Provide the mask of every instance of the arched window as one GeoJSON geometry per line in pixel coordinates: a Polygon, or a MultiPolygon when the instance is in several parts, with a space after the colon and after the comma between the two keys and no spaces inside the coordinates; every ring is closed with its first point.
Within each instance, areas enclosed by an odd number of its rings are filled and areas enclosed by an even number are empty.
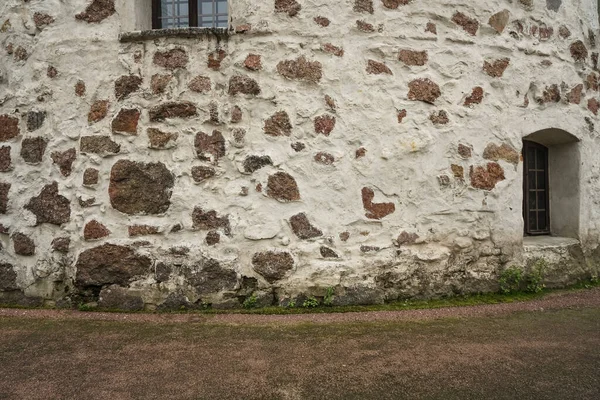
{"type": "Polygon", "coordinates": [[[163,29],[185,27],[226,28],[228,25],[228,15],[229,13],[227,0],[153,0],[152,14],[152,25],[153,29],[163,29]]]}

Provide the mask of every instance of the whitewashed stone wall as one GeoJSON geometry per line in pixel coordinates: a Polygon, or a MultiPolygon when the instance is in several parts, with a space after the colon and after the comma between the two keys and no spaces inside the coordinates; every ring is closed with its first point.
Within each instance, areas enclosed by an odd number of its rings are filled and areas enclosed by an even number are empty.
{"type": "Polygon", "coordinates": [[[581,155],[579,244],[573,245],[552,266],[550,283],[560,285],[598,273],[600,161],[598,135],[598,22],[595,1],[528,0],[498,1],[349,0],[332,2],[306,0],[232,1],[230,34],[211,32],[186,38],[134,36],[125,31],[148,25],[147,16],[130,2],[107,0],[4,0],[0,6],[0,222],[0,303],[73,305],[98,300],[102,306],[123,308],[238,307],[248,296],[255,295],[260,305],[281,304],[307,296],[323,296],[327,288],[334,288],[336,304],[384,302],[402,297],[431,296],[497,290],[498,274],[509,265],[524,265],[522,205],[522,137],[543,129],[558,128],[578,138],[581,155]]]}

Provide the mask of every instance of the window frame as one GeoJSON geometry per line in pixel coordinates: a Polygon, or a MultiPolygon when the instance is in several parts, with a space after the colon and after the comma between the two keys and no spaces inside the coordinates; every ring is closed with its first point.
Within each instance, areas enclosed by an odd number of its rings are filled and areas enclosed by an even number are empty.
{"type": "MultiPolygon", "coordinates": [[[[217,28],[219,13],[213,14],[215,26],[211,27],[205,27],[199,26],[199,17],[198,0],[188,0],[189,20],[189,25],[186,27],[164,28],[162,26],[162,13],[161,0],[152,0],[152,29],[155,30],[164,29],[191,28],[198,28],[213,29],[217,28]]],[[[229,25],[229,1],[226,0],[227,6],[227,25],[229,25]]]]}
{"type": "MultiPolygon", "coordinates": [[[[524,234],[527,236],[551,235],[550,222],[550,194],[548,158],[549,160],[549,149],[544,145],[531,141],[523,140],[523,149],[522,153],[523,159],[523,204],[524,234]],[[542,230],[534,230],[530,229],[530,213],[531,207],[529,199],[530,186],[529,177],[529,169],[528,150],[533,149],[540,151],[544,154],[544,164],[542,170],[544,173],[545,183],[544,181],[545,201],[544,205],[546,229],[542,230]]],[[[537,160],[534,168],[536,171],[541,169],[537,165],[537,160]]],[[[535,190],[539,190],[537,186],[535,190]]],[[[537,203],[537,194],[536,201],[537,203]]]]}

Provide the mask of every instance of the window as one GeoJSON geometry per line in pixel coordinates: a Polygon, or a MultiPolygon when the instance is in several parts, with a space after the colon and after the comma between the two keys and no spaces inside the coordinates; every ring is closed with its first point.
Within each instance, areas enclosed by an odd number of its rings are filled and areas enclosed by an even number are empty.
{"type": "Polygon", "coordinates": [[[548,170],[548,148],[540,144],[529,141],[523,141],[524,178],[523,216],[525,223],[525,234],[530,235],[542,235],[550,233],[549,187],[548,170]]]}
{"type": "Polygon", "coordinates": [[[153,0],[153,29],[163,29],[183,27],[227,28],[228,24],[228,0],[153,0]]]}

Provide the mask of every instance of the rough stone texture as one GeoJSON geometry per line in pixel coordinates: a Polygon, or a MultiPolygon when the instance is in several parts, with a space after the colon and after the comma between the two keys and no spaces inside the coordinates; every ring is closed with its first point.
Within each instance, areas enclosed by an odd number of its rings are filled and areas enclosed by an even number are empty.
{"type": "Polygon", "coordinates": [[[51,15],[44,13],[39,12],[35,12],[33,16],[34,23],[37,29],[42,29],[47,26],[55,22],[55,20],[51,15]]]}
{"type": "Polygon", "coordinates": [[[92,186],[98,184],[99,178],[99,172],[97,169],[93,168],[87,168],[84,172],[82,185],[87,186],[92,186]]]}
{"type": "Polygon", "coordinates": [[[261,92],[260,86],[258,84],[255,80],[246,76],[237,75],[230,78],[229,85],[229,94],[232,95],[243,94],[256,96],[260,94],[261,92]]]}
{"type": "Polygon", "coordinates": [[[191,80],[188,85],[188,88],[193,91],[199,93],[206,93],[210,91],[212,86],[210,78],[205,76],[197,76],[191,80]]]}
{"type": "Polygon", "coordinates": [[[598,111],[600,108],[600,101],[594,98],[590,98],[592,99],[588,99],[588,108],[594,115],[598,115],[598,111]]]}
{"type": "Polygon", "coordinates": [[[268,156],[247,156],[243,163],[244,172],[249,173],[253,173],[258,170],[264,167],[273,165],[272,159],[268,156]]]}
{"type": "Polygon", "coordinates": [[[300,11],[302,7],[296,0],[275,0],[274,7],[275,5],[275,12],[280,13],[287,13],[289,17],[293,17],[297,15],[300,11]]]}
{"type": "Polygon", "coordinates": [[[374,13],[373,0],[354,0],[354,5],[353,9],[355,12],[362,13],[368,13],[372,14],[374,13]]]}
{"type": "Polygon", "coordinates": [[[76,276],[75,285],[81,289],[86,289],[90,287],[95,287],[99,288],[103,286],[115,284],[121,286],[127,286],[132,279],[137,276],[142,276],[148,273],[152,264],[151,260],[148,256],[139,255],[132,249],[128,247],[112,244],[105,244],[83,251],[79,256],[75,265],[76,271],[76,276]]]}
{"type": "Polygon", "coordinates": [[[447,112],[443,110],[439,110],[441,111],[434,112],[430,115],[429,119],[433,122],[434,125],[444,125],[448,123],[449,123],[449,118],[447,112]]]}
{"type": "Polygon", "coordinates": [[[9,197],[8,197],[11,186],[11,184],[9,183],[0,182],[0,214],[6,214],[8,209],[8,207],[9,197]]]}
{"type": "Polygon", "coordinates": [[[3,146],[1,147],[0,148],[0,172],[8,172],[12,170],[13,169],[11,155],[11,147],[9,146],[3,146]]]}
{"type": "Polygon", "coordinates": [[[9,115],[3,114],[5,115],[0,115],[0,141],[5,142],[10,140],[16,137],[20,134],[19,123],[19,119],[15,117],[9,115]]]}
{"type": "Polygon", "coordinates": [[[194,145],[197,156],[199,160],[218,162],[219,158],[223,157],[226,152],[225,140],[220,131],[214,130],[211,135],[207,134],[203,132],[199,132],[195,137],[194,145]]]}
{"type": "Polygon", "coordinates": [[[582,41],[578,39],[578,41],[573,42],[570,47],[570,51],[572,58],[576,61],[584,61],[588,56],[588,51],[586,47],[582,41]]]}
{"type": "Polygon", "coordinates": [[[189,61],[189,58],[185,50],[180,48],[176,48],[166,51],[159,51],[154,54],[153,61],[154,64],[169,70],[174,70],[182,68],[186,68],[189,61]]]}
{"type": "Polygon", "coordinates": [[[6,291],[17,290],[19,289],[16,281],[17,275],[15,269],[13,265],[8,263],[0,263],[0,291],[6,291]]]}
{"type": "Polygon", "coordinates": [[[116,117],[112,120],[112,133],[115,134],[138,135],[137,134],[138,125],[141,114],[140,110],[136,109],[124,109],[126,108],[120,110],[116,117]]]}
{"type": "Polygon", "coordinates": [[[70,176],[72,172],[72,166],[76,158],[76,148],[72,148],[62,152],[57,151],[50,154],[53,161],[59,168],[62,175],[66,177],[70,176]]]}
{"type": "Polygon", "coordinates": [[[231,123],[239,123],[242,121],[243,115],[241,108],[238,106],[234,106],[231,111],[231,123]]]}
{"type": "Polygon", "coordinates": [[[335,127],[336,123],[336,117],[324,114],[315,118],[314,123],[315,132],[327,136],[329,136],[335,127]]]}
{"type": "Polygon", "coordinates": [[[217,174],[216,173],[215,169],[211,167],[200,166],[196,166],[192,168],[191,172],[193,180],[197,183],[200,183],[213,177],[217,174]]]}
{"type": "Polygon", "coordinates": [[[583,88],[583,84],[577,84],[567,95],[567,100],[569,103],[576,104],[580,104],[583,88]]]}
{"type": "Polygon", "coordinates": [[[84,81],[80,80],[76,83],[74,90],[75,94],[79,97],[81,97],[85,96],[86,92],[86,85],[84,81]]]}
{"type": "Polygon", "coordinates": [[[452,17],[452,21],[463,28],[468,34],[475,36],[479,28],[479,22],[475,19],[471,18],[460,12],[456,12],[452,17]]]}
{"type": "Polygon", "coordinates": [[[284,172],[278,172],[269,176],[267,187],[267,195],[273,198],[283,202],[300,200],[300,193],[295,179],[290,175],[284,172]]]}
{"type": "Polygon", "coordinates": [[[134,225],[128,227],[128,233],[129,237],[146,236],[151,235],[155,235],[160,233],[159,228],[155,226],[145,225],[134,225]]]}
{"type": "Polygon", "coordinates": [[[507,10],[503,10],[491,16],[488,22],[490,26],[496,30],[496,32],[501,33],[503,32],[510,19],[510,12],[507,10]]]}
{"type": "Polygon", "coordinates": [[[13,234],[12,238],[13,242],[13,247],[15,254],[23,256],[33,256],[35,253],[36,247],[34,242],[31,238],[24,234],[18,232],[13,234]]]}
{"type": "Polygon", "coordinates": [[[288,272],[294,268],[294,258],[287,252],[266,251],[254,254],[252,258],[252,263],[253,269],[270,283],[283,279],[288,272]]]}
{"type": "Polygon", "coordinates": [[[316,24],[322,27],[327,27],[330,25],[330,21],[328,18],[321,16],[316,16],[318,17],[314,17],[313,20],[316,24]]]}
{"type": "Polygon", "coordinates": [[[168,149],[174,147],[179,136],[179,134],[175,132],[164,132],[159,129],[155,128],[148,128],[147,133],[149,139],[149,143],[148,147],[152,149],[158,149],[156,150],[164,149],[168,149]]]}
{"type": "Polygon", "coordinates": [[[138,76],[132,75],[125,75],[118,78],[115,82],[115,95],[117,100],[121,100],[127,97],[131,94],[139,90],[141,86],[142,82],[142,78],[138,76]]]}
{"type": "Polygon", "coordinates": [[[53,239],[51,244],[52,248],[53,251],[61,253],[65,253],[65,254],[69,252],[71,241],[69,237],[59,237],[54,239],[53,239]]]}
{"type": "Polygon", "coordinates": [[[301,239],[310,239],[323,236],[323,232],[319,229],[313,226],[308,219],[305,213],[300,213],[295,215],[290,218],[290,224],[293,232],[301,239]]]}
{"type": "Polygon", "coordinates": [[[266,135],[273,136],[290,136],[292,127],[288,114],[284,111],[279,111],[265,121],[264,125],[263,130],[266,135]]]}
{"type": "Polygon", "coordinates": [[[433,22],[428,22],[426,25],[425,32],[431,33],[435,35],[437,35],[437,28],[436,24],[432,23],[433,22]]]}
{"type": "Polygon", "coordinates": [[[477,104],[481,104],[482,101],[484,96],[484,92],[483,88],[479,87],[474,87],[470,95],[466,98],[464,104],[465,106],[469,106],[477,104]]]}
{"type": "Polygon", "coordinates": [[[139,214],[161,214],[168,210],[174,182],[174,175],[161,163],[149,163],[135,162],[128,160],[119,160],[112,166],[110,177],[109,194],[111,205],[117,210],[130,215],[139,214]]]}
{"type": "Polygon", "coordinates": [[[320,249],[320,253],[323,258],[335,258],[335,259],[339,258],[339,255],[333,250],[332,249],[325,246],[321,246],[320,249]]]}
{"type": "Polygon", "coordinates": [[[91,105],[90,110],[88,114],[88,123],[91,124],[98,122],[102,120],[106,117],[108,113],[109,101],[107,100],[97,100],[91,105]]]}
{"type": "Polygon", "coordinates": [[[320,81],[322,77],[322,64],[317,61],[310,62],[312,61],[307,60],[305,56],[301,56],[294,60],[290,60],[282,61],[277,64],[277,70],[279,74],[289,79],[315,83],[320,81]]]}
{"type": "Polygon", "coordinates": [[[402,49],[399,53],[398,59],[406,65],[411,66],[421,66],[425,65],[428,61],[428,55],[427,51],[419,51],[402,49]]]}
{"type": "Polygon", "coordinates": [[[86,241],[97,240],[107,237],[111,234],[110,230],[109,230],[101,223],[95,220],[92,220],[85,225],[84,230],[84,238],[86,241]]]}
{"type": "Polygon", "coordinates": [[[375,32],[375,29],[373,25],[362,20],[358,20],[356,21],[357,29],[360,31],[368,33],[373,32],[375,32]]]}
{"type": "Polygon", "coordinates": [[[244,67],[249,70],[253,71],[257,71],[262,69],[262,65],[261,56],[256,54],[255,54],[250,53],[246,58],[244,62],[244,67]]]}
{"type": "Polygon", "coordinates": [[[112,286],[105,287],[100,291],[98,305],[102,309],[114,310],[115,309],[132,312],[135,311],[140,311],[144,309],[144,304],[143,300],[139,294],[137,295],[133,294],[125,288],[123,288],[117,285],[110,285],[112,286]]]}
{"type": "Polygon", "coordinates": [[[367,211],[365,216],[370,219],[375,219],[379,220],[395,212],[395,203],[372,203],[375,196],[374,192],[371,188],[364,187],[362,190],[362,200],[364,209],[367,211]]]}
{"type": "Polygon", "coordinates": [[[153,94],[157,95],[165,92],[168,85],[173,77],[172,75],[156,74],[151,77],[151,82],[150,86],[153,94]]]}
{"type": "Polygon", "coordinates": [[[115,0],[92,0],[83,12],[80,13],[75,16],[76,19],[85,21],[89,23],[98,23],[104,20],[112,15],[116,12],[115,7],[115,0]]]}
{"type": "Polygon", "coordinates": [[[23,139],[20,154],[23,159],[26,163],[33,164],[38,164],[42,162],[46,149],[48,142],[45,138],[39,137],[29,138],[23,139]]]}
{"type": "Polygon", "coordinates": [[[384,74],[393,75],[393,74],[389,67],[387,67],[384,63],[378,62],[374,60],[369,59],[367,63],[366,72],[369,74],[376,74],[374,75],[384,74]]]}
{"type": "Polygon", "coordinates": [[[489,160],[495,161],[504,160],[510,163],[517,165],[520,160],[520,153],[515,149],[511,146],[505,143],[498,145],[491,143],[485,149],[483,154],[483,158],[489,160]]]}
{"type": "Polygon", "coordinates": [[[221,49],[218,49],[213,52],[210,53],[208,57],[207,67],[210,69],[217,71],[221,68],[221,62],[225,59],[226,55],[225,51],[221,49]]]}
{"type": "Polygon", "coordinates": [[[332,54],[338,57],[343,57],[344,53],[344,52],[343,48],[334,45],[330,43],[326,43],[321,46],[323,51],[327,53],[332,54]]]}
{"type": "Polygon", "coordinates": [[[168,102],[151,108],[149,112],[150,122],[158,122],[166,120],[164,119],[183,118],[181,119],[191,118],[197,116],[197,109],[195,105],[188,101],[181,102],[168,102]]]}
{"type": "Polygon", "coordinates": [[[382,0],[384,7],[391,9],[397,9],[398,7],[402,5],[406,5],[412,2],[414,0],[382,0]]]}
{"type": "Polygon", "coordinates": [[[505,179],[504,171],[500,165],[492,162],[493,163],[488,163],[485,167],[481,166],[471,166],[470,171],[471,185],[476,188],[480,189],[489,190],[493,190],[497,183],[505,179]]]}
{"type": "Polygon", "coordinates": [[[404,119],[405,118],[406,118],[408,114],[406,109],[401,109],[403,110],[398,111],[397,116],[398,123],[402,123],[404,119]]]}
{"type": "Polygon", "coordinates": [[[192,214],[193,228],[197,230],[210,230],[223,229],[226,235],[230,234],[231,229],[229,220],[228,216],[221,217],[220,218],[215,210],[205,211],[199,207],[195,207],[192,214]]]}
{"type": "Polygon", "coordinates": [[[82,136],[80,144],[80,151],[83,153],[88,153],[97,154],[102,156],[106,156],[119,153],[120,151],[120,145],[114,142],[110,137],[106,136],[82,136]]]}
{"type": "Polygon", "coordinates": [[[459,144],[458,147],[458,154],[459,154],[461,158],[466,159],[471,158],[472,154],[472,148],[468,146],[461,144],[459,144]]]}
{"type": "Polygon", "coordinates": [[[29,132],[32,132],[37,130],[41,128],[45,120],[46,116],[46,112],[44,111],[29,111],[27,114],[27,128],[29,132]]]}
{"type": "Polygon", "coordinates": [[[417,79],[410,82],[408,86],[409,90],[408,96],[409,100],[422,101],[428,103],[433,104],[436,100],[441,94],[439,86],[434,82],[427,78],[423,79],[417,79]]]}
{"type": "Polygon", "coordinates": [[[30,200],[24,208],[33,213],[36,217],[36,225],[47,223],[57,225],[59,226],[70,221],[71,212],[70,201],[65,197],[58,193],[58,182],[54,182],[43,187],[43,188],[39,195],[30,199],[30,200]]]}
{"type": "Polygon", "coordinates": [[[495,60],[491,62],[485,61],[484,64],[483,69],[489,76],[498,78],[502,77],[510,62],[509,58],[504,58],[502,59],[495,60]]]}
{"type": "Polygon", "coordinates": [[[212,246],[216,245],[216,244],[220,243],[220,235],[218,232],[214,231],[209,231],[206,236],[205,241],[207,245],[212,246]]]}
{"type": "Polygon", "coordinates": [[[335,162],[335,158],[332,154],[325,152],[319,152],[314,156],[314,160],[319,163],[325,165],[331,165],[335,162]]]}

